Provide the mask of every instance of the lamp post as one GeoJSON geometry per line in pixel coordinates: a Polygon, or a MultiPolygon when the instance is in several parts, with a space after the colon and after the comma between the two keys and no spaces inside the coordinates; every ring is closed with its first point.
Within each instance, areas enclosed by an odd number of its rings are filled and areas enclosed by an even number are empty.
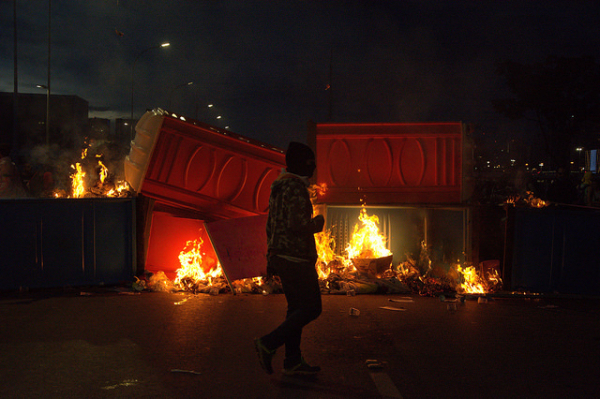
{"type": "Polygon", "coordinates": [[[49,86],[43,85],[38,85],[35,87],[41,88],[46,90],[46,119],[45,123],[46,133],[45,141],[47,146],[49,145],[49,114],[50,94],[50,90],[49,86]]]}
{"type": "Polygon", "coordinates": [[[139,53],[135,59],[133,64],[132,71],[131,99],[131,103],[130,134],[130,140],[133,140],[133,128],[134,96],[134,77],[135,67],[137,62],[141,56],[150,50],[154,49],[167,47],[171,44],[167,42],[159,45],[150,47],[145,49],[139,53]]]}
{"type": "Polygon", "coordinates": [[[169,102],[168,106],[170,110],[171,109],[172,97],[176,89],[187,86],[193,85],[193,83],[191,80],[190,82],[184,83],[176,86],[171,90],[169,98],[169,102]]]}

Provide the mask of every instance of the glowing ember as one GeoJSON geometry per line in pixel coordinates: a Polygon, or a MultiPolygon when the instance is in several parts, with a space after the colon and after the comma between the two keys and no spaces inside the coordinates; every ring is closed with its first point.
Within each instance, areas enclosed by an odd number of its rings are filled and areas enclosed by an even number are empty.
{"type": "Polygon", "coordinates": [[[360,224],[356,224],[349,245],[345,248],[349,259],[362,258],[379,258],[388,256],[392,254],[386,246],[386,238],[380,234],[378,226],[379,220],[376,215],[368,216],[364,207],[360,210],[359,220],[360,224]]]}

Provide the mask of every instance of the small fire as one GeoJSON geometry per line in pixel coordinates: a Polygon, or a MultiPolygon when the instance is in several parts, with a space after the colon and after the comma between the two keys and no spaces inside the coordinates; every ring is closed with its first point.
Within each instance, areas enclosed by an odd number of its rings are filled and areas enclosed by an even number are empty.
{"type": "Polygon", "coordinates": [[[485,288],[482,280],[473,266],[469,266],[463,269],[460,265],[457,265],[457,270],[459,274],[463,277],[464,281],[460,285],[462,289],[465,293],[471,293],[473,294],[478,293],[482,294],[488,292],[485,288]]]}
{"type": "Polygon", "coordinates": [[[350,242],[346,248],[349,259],[362,258],[379,258],[393,255],[386,245],[386,238],[380,234],[378,225],[380,221],[376,215],[368,216],[364,206],[360,212],[359,219],[360,225],[356,223],[350,242]]]}
{"type": "Polygon", "coordinates": [[[71,196],[64,190],[60,189],[54,190],[54,197],[57,198],[65,197],[70,198],[99,197],[115,197],[119,198],[128,196],[131,190],[128,183],[123,180],[119,180],[112,176],[109,169],[102,161],[102,154],[95,154],[96,159],[92,161],[88,159],[88,148],[83,148],[81,155],[81,161],[70,165],[73,172],[70,176],[71,184],[71,196]],[[90,165],[94,165],[93,169],[90,165]]]}
{"type": "Polygon", "coordinates": [[[108,168],[103,164],[101,160],[98,161],[98,165],[100,168],[99,174],[100,180],[100,182],[103,184],[105,181],[108,175],[108,168]]]}
{"type": "Polygon", "coordinates": [[[343,266],[347,263],[342,258],[336,255],[334,250],[335,246],[335,241],[331,234],[331,230],[327,230],[322,232],[315,234],[315,240],[318,256],[317,267],[317,271],[320,279],[326,279],[331,271],[332,265],[341,266],[344,268],[349,265],[343,266]]]}
{"type": "Polygon", "coordinates": [[[72,194],[74,198],[81,198],[85,193],[87,191],[84,184],[86,175],[80,163],[76,163],[75,165],[71,165],[75,172],[71,177],[72,181],[72,194]]]}
{"type": "Polygon", "coordinates": [[[203,262],[204,264],[202,250],[203,240],[199,238],[187,242],[184,248],[179,255],[179,259],[181,267],[177,270],[177,276],[174,282],[181,285],[188,286],[190,283],[195,284],[202,283],[209,286],[212,285],[214,279],[222,276],[222,267],[217,263],[215,267],[210,267],[208,272],[204,272],[203,262]]]}
{"type": "Polygon", "coordinates": [[[475,267],[469,266],[463,269],[460,265],[456,266],[457,271],[464,281],[459,284],[463,292],[473,294],[486,294],[502,286],[502,281],[496,269],[492,269],[487,272],[485,276],[481,275],[484,273],[478,273],[475,267]]]}
{"type": "Polygon", "coordinates": [[[506,204],[515,206],[522,203],[531,207],[538,208],[542,208],[550,205],[550,203],[539,198],[534,195],[536,194],[530,191],[526,191],[525,196],[516,195],[518,196],[509,196],[506,200],[506,204]]]}

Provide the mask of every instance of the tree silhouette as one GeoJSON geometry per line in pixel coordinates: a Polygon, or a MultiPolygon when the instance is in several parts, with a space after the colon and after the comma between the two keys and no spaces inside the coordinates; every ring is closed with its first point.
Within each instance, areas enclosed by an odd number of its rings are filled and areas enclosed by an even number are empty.
{"type": "Polygon", "coordinates": [[[551,164],[555,167],[568,165],[570,153],[575,145],[588,147],[597,146],[600,133],[600,65],[591,57],[586,56],[571,58],[565,57],[549,56],[544,63],[524,64],[508,60],[497,63],[497,74],[505,78],[508,87],[513,95],[513,98],[497,99],[492,101],[496,111],[512,119],[525,119],[534,120],[539,127],[545,149],[550,159],[551,164]]]}

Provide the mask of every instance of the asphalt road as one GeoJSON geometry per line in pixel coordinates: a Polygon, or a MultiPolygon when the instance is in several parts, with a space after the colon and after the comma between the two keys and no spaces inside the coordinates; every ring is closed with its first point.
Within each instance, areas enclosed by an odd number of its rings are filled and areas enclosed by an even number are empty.
{"type": "Polygon", "coordinates": [[[259,368],[252,340],[275,327],[284,316],[286,303],[283,295],[199,295],[146,292],[135,294],[104,288],[90,292],[75,289],[65,292],[42,292],[0,296],[0,397],[7,398],[410,398],[597,398],[600,390],[600,300],[556,298],[537,299],[501,298],[482,303],[472,298],[456,305],[433,298],[380,295],[323,296],[323,315],[305,329],[303,347],[307,361],[321,366],[323,370],[315,380],[281,376],[282,349],[274,360],[275,375],[269,376],[259,368]],[[357,308],[361,315],[349,316],[349,308],[357,308]],[[403,309],[390,311],[386,306],[403,309]],[[377,368],[368,368],[368,360],[377,368]]]}

